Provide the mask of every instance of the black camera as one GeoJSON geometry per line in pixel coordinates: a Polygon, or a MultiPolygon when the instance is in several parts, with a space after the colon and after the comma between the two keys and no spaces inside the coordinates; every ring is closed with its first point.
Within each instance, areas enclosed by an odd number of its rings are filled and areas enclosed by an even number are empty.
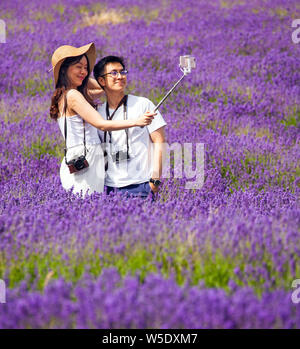
{"type": "Polygon", "coordinates": [[[88,161],[86,159],[84,155],[83,155],[79,157],[69,161],[67,163],[70,173],[78,172],[83,169],[89,167],[88,161]]]}
{"type": "Polygon", "coordinates": [[[113,162],[119,163],[119,162],[127,160],[131,159],[130,158],[130,157],[128,153],[128,151],[119,151],[115,153],[113,153],[111,154],[113,162]]]}

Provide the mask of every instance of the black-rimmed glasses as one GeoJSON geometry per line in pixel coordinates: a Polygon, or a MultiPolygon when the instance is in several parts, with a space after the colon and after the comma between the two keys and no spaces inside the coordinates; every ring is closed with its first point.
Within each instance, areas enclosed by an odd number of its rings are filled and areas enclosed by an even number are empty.
{"type": "Polygon", "coordinates": [[[113,78],[117,78],[119,75],[119,73],[121,77],[126,77],[128,73],[128,72],[125,68],[124,70],[118,71],[114,70],[108,73],[101,75],[101,77],[103,77],[107,75],[111,75],[113,78]]]}

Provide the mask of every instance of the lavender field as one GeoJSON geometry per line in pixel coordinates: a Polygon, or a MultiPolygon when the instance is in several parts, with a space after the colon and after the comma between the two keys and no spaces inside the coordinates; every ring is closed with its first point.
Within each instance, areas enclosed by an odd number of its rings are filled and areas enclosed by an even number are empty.
{"type": "Polygon", "coordinates": [[[292,281],[300,277],[300,74],[299,63],[300,45],[292,42],[292,20],[300,17],[300,3],[296,0],[268,0],[264,1],[220,0],[156,0],[149,2],[138,0],[37,0],[29,1],[13,0],[0,2],[0,18],[6,23],[6,43],[0,43],[0,278],[6,283],[6,303],[0,303],[0,328],[300,328],[300,303],[292,302],[292,281]],[[199,189],[186,189],[187,177],[176,178],[172,169],[170,178],[165,178],[156,201],[136,199],[126,200],[119,195],[95,194],[82,198],[64,190],[60,183],[59,168],[63,155],[64,142],[58,126],[49,116],[50,99],[53,91],[53,75],[47,72],[51,67],[51,55],[58,46],[68,44],[79,47],[90,42],[95,42],[98,58],[112,54],[122,55],[127,61],[129,93],[147,97],[156,103],[180,76],[178,65],[180,55],[190,54],[196,57],[197,67],[160,109],[167,123],[166,134],[168,144],[204,143],[204,185],[199,189]]]}

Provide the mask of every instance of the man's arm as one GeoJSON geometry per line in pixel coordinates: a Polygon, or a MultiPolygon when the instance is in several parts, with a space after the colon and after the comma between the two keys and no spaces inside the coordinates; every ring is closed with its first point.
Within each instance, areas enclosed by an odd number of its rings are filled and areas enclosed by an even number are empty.
{"type": "MultiPolygon", "coordinates": [[[[154,144],[153,165],[153,172],[151,177],[154,179],[160,179],[162,174],[163,158],[164,149],[165,137],[165,126],[163,126],[150,134],[151,139],[154,144]]],[[[158,192],[159,188],[152,183],[149,183],[150,186],[153,192],[158,192]]]]}

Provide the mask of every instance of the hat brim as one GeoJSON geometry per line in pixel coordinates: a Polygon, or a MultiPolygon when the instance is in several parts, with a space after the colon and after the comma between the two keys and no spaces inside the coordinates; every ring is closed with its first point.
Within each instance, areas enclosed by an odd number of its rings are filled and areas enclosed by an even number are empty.
{"type": "Polygon", "coordinates": [[[53,70],[55,87],[56,85],[58,80],[60,68],[66,58],[80,56],[84,54],[88,57],[90,73],[93,69],[95,64],[96,58],[96,52],[94,43],[91,43],[78,48],[72,46],[66,45],[59,47],[54,53],[52,57],[52,64],[53,70]]]}

